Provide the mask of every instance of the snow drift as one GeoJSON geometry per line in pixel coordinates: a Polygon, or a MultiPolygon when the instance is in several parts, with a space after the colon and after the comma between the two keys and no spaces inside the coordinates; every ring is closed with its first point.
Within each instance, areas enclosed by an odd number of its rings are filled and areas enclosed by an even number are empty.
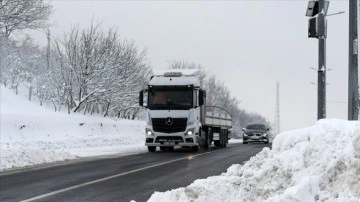
{"type": "Polygon", "coordinates": [[[223,175],[210,177],[206,179],[197,180],[187,187],[161,193],[156,191],[149,200],[150,202],[169,201],[282,201],[360,201],[360,121],[330,120],[321,120],[313,127],[286,132],[279,135],[274,140],[272,150],[265,148],[259,154],[252,158],[244,165],[233,165],[223,175]]]}
{"type": "Polygon", "coordinates": [[[11,168],[28,166],[38,164],[56,162],[83,157],[110,154],[127,153],[139,151],[145,151],[143,131],[144,133],[145,122],[140,121],[118,120],[113,120],[109,118],[77,115],[49,111],[42,107],[36,105],[19,96],[17,96],[10,90],[1,86],[0,115],[0,171],[11,168]]]}

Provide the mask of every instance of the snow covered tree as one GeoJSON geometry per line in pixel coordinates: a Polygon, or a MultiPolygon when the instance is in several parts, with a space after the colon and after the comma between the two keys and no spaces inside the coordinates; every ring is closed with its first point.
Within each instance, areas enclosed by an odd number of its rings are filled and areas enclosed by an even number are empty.
{"type": "Polygon", "coordinates": [[[15,75],[19,75],[19,71],[14,69],[17,67],[17,61],[18,63],[17,57],[16,46],[15,42],[12,41],[0,35],[0,76],[1,82],[4,86],[8,86],[9,84],[14,82],[15,79],[12,77],[18,77],[15,75]]]}
{"type": "MultiPolygon", "coordinates": [[[[41,52],[39,48],[33,44],[32,40],[28,37],[21,41],[16,42],[12,40],[2,36],[0,36],[0,54],[1,82],[6,86],[9,84],[11,88],[13,88],[17,91],[18,86],[22,82],[27,82],[31,84],[38,74],[39,68],[43,65],[41,60],[42,56],[41,52]]],[[[30,95],[28,99],[31,99],[30,95]]],[[[28,94],[31,95],[31,92],[28,94]]]]}
{"type": "Polygon", "coordinates": [[[53,68],[54,74],[63,81],[57,85],[65,85],[68,100],[67,103],[69,111],[77,112],[82,111],[85,113],[101,113],[105,116],[109,115],[114,116],[120,114],[126,109],[126,117],[133,117],[134,113],[138,113],[137,98],[139,90],[144,86],[145,78],[149,71],[148,65],[146,62],[146,52],[138,50],[132,41],[120,41],[117,31],[111,29],[107,32],[102,31],[99,25],[92,25],[88,28],[80,31],[79,27],[74,27],[65,37],[63,44],[56,43],[57,50],[56,52],[57,64],[53,68]]]}
{"type": "Polygon", "coordinates": [[[207,74],[204,69],[202,65],[192,62],[192,63],[185,61],[171,60],[173,61],[168,61],[169,67],[172,69],[196,69],[200,70],[199,80],[200,80],[201,85],[205,84],[204,83],[205,77],[206,79],[207,74]]]}
{"type": "Polygon", "coordinates": [[[0,32],[4,37],[8,38],[14,30],[32,29],[43,28],[47,26],[47,21],[51,12],[52,6],[48,3],[46,3],[42,0],[0,0],[0,32]]]}

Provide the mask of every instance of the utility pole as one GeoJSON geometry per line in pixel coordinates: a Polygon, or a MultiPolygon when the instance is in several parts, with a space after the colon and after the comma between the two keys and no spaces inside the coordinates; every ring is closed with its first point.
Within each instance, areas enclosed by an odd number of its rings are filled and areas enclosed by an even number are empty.
{"type": "Polygon", "coordinates": [[[49,28],[46,34],[47,36],[47,55],[46,53],[47,59],[47,69],[49,69],[50,63],[50,30],[49,28]]]}
{"type": "Polygon", "coordinates": [[[280,111],[279,94],[280,94],[279,89],[279,82],[277,82],[276,91],[276,103],[275,120],[275,135],[278,135],[280,132],[280,111]]]}
{"type": "Polygon", "coordinates": [[[326,22],[325,15],[326,17],[325,8],[325,0],[319,0],[318,3],[318,7],[319,11],[317,24],[318,28],[318,82],[318,111],[317,116],[318,120],[326,118],[326,22]]]}
{"type": "Polygon", "coordinates": [[[348,101],[348,120],[358,120],[359,110],[359,100],[358,67],[358,30],[357,19],[358,15],[357,10],[358,4],[358,0],[349,0],[349,66],[348,101]]]}
{"type": "Polygon", "coordinates": [[[309,20],[308,38],[317,38],[318,40],[318,85],[318,90],[317,111],[317,120],[326,118],[326,70],[327,72],[326,65],[326,40],[327,34],[326,17],[329,4],[329,1],[321,0],[316,1],[309,1],[308,7],[307,9],[306,16],[311,17],[309,20]]]}

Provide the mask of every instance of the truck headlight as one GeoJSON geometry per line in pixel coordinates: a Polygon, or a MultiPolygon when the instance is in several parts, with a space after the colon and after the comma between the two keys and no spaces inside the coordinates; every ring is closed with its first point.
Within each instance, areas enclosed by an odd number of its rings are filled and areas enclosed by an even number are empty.
{"type": "Polygon", "coordinates": [[[187,130],[185,134],[185,135],[189,135],[189,136],[194,134],[194,128],[191,128],[187,130]]]}
{"type": "Polygon", "coordinates": [[[152,136],[154,134],[151,129],[146,128],[146,133],[148,136],[152,136]]]}

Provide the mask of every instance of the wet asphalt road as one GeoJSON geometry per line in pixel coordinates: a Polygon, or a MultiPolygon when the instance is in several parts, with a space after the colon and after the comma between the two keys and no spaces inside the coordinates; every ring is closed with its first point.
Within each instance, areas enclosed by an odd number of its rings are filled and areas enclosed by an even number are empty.
{"type": "Polygon", "coordinates": [[[256,144],[231,144],[226,148],[219,148],[211,147],[210,150],[193,152],[180,148],[170,152],[162,152],[158,150],[154,153],[143,153],[126,156],[118,156],[114,155],[110,156],[66,162],[65,164],[7,172],[0,174],[0,201],[117,201],[129,201],[134,200],[138,202],[146,201],[154,191],[163,191],[186,186],[193,182],[194,180],[220,174],[233,164],[240,164],[247,160],[261,151],[263,147],[268,147],[272,145],[256,144]]]}

